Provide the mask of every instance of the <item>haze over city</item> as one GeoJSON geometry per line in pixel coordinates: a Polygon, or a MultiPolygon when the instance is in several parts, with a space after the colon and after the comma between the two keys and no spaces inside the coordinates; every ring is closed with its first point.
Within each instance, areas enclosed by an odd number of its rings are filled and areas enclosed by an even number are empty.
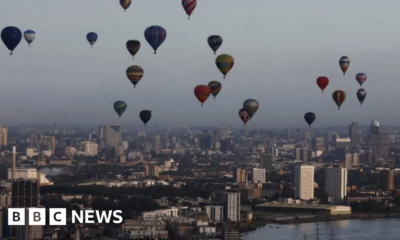
{"type": "Polygon", "coordinates": [[[138,113],[142,110],[152,110],[153,116],[148,126],[152,127],[157,123],[167,124],[182,123],[189,125],[219,125],[225,120],[236,126],[243,125],[237,114],[244,100],[251,98],[259,100],[260,107],[254,117],[248,124],[248,128],[271,127],[308,127],[303,118],[305,112],[312,111],[318,116],[312,127],[345,125],[354,120],[361,125],[370,123],[372,118],[376,118],[384,125],[397,125],[400,115],[399,111],[393,111],[394,103],[399,102],[398,81],[399,35],[397,31],[399,1],[388,1],[378,4],[372,0],[363,0],[322,2],[317,0],[276,2],[264,0],[254,0],[247,2],[234,0],[200,1],[190,21],[183,17],[180,3],[170,4],[174,1],[135,0],[127,13],[122,13],[119,5],[110,0],[64,1],[8,1],[1,2],[0,14],[2,27],[15,26],[23,30],[32,29],[36,30],[36,40],[30,47],[22,40],[11,57],[3,43],[0,48],[0,64],[2,68],[0,94],[1,124],[18,124],[52,122],[78,124],[141,124],[138,113]],[[215,56],[207,44],[207,37],[213,34],[220,34],[225,40],[216,55],[226,53],[235,57],[235,64],[225,80],[215,65],[215,56]],[[206,84],[212,80],[222,81],[222,90],[215,100],[210,97],[202,108],[193,93],[193,88],[199,84],[206,84]],[[144,29],[152,25],[162,25],[167,31],[167,39],[155,55],[143,36],[144,29]],[[142,66],[145,74],[135,90],[125,75],[126,68],[136,64],[142,66]],[[355,94],[359,87],[354,77],[359,72],[365,72],[369,78],[363,86],[369,95],[361,108],[355,94]],[[125,42],[131,39],[138,39],[143,45],[133,61],[126,49],[125,42]],[[339,112],[332,98],[332,92],[338,89],[347,91],[347,98],[339,112]],[[125,100],[129,107],[120,120],[111,105],[118,100],[125,100]],[[329,76],[330,83],[323,95],[315,82],[317,76],[329,76]],[[338,63],[341,56],[349,56],[351,64],[344,78],[338,63]],[[87,32],[96,31],[100,37],[92,49],[85,39],[87,32]]]}

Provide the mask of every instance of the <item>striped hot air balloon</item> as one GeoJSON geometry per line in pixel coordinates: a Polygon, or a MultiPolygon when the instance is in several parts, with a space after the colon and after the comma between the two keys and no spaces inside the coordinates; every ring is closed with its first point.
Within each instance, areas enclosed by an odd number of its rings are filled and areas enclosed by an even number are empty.
{"type": "Polygon", "coordinates": [[[357,82],[361,85],[360,86],[361,88],[363,84],[367,79],[367,75],[364,73],[360,73],[356,74],[356,78],[355,76],[357,82]]]}
{"type": "Polygon", "coordinates": [[[166,30],[163,27],[154,25],[156,26],[151,26],[146,29],[144,35],[146,40],[154,50],[154,54],[156,54],[157,50],[162,44],[165,41],[167,34],[166,30]]]}
{"type": "Polygon", "coordinates": [[[24,37],[30,47],[30,44],[34,41],[36,37],[36,33],[32,30],[26,30],[24,33],[24,37]]]}
{"type": "Polygon", "coordinates": [[[211,93],[214,97],[214,99],[215,99],[217,95],[218,95],[221,90],[222,86],[220,82],[218,81],[213,81],[209,82],[208,86],[210,87],[211,93]]]}
{"type": "Polygon", "coordinates": [[[337,90],[333,92],[332,97],[334,101],[338,107],[339,111],[342,104],[343,104],[346,99],[346,93],[344,91],[340,90],[337,90]]]}
{"type": "Polygon", "coordinates": [[[219,55],[216,59],[216,63],[217,67],[221,72],[224,76],[224,78],[226,77],[227,73],[231,70],[234,65],[234,59],[231,55],[225,54],[221,54],[223,55],[219,55]]]}
{"type": "Polygon", "coordinates": [[[350,63],[350,61],[348,57],[346,56],[344,56],[340,58],[339,63],[341,69],[343,73],[343,76],[345,76],[345,74],[349,67],[350,63]]]}
{"type": "Polygon", "coordinates": [[[201,106],[203,106],[204,102],[207,100],[211,93],[211,90],[209,86],[205,85],[199,85],[195,87],[194,92],[194,93],[196,97],[202,104],[201,106]]]}
{"type": "Polygon", "coordinates": [[[142,78],[144,74],[144,73],[143,69],[139,66],[135,65],[131,65],[133,66],[128,67],[126,71],[126,74],[128,78],[134,86],[134,89],[138,83],[142,78]]]}
{"type": "Polygon", "coordinates": [[[127,104],[123,101],[116,101],[113,106],[115,111],[119,116],[120,118],[121,116],[125,111],[127,108],[127,104]]]}
{"type": "Polygon", "coordinates": [[[182,0],[182,5],[185,11],[188,16],[188,19],[190,19],[190,17],[196,7],[197,3],[197,0],[182,0]]]}

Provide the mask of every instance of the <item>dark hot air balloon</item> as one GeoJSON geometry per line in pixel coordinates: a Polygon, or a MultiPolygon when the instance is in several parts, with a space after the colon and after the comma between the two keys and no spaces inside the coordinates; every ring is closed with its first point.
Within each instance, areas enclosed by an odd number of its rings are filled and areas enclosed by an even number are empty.
{"type": "Polygon", "coordinates": [[[307,112],[304,116],[305,121],[308,123],[309,127],[310,127],[313,122],[315,121],[316,117],[316,115],[315,114],[311,112],[307,112]]]}
{"type": "Polygon", "coordinates": [[[243,121],[244,125],[245,127],[246,125],[246,124],[249,118],[249,116],[245,109],[243,108],[241,109],[240,109],[238,113],[241,120],[243,121]]]}
{"type": "Polygon", "coordinates": [[[142,78],[144,74],[144,73],[143,69],[139,66],[135,65],[128,67],[126,71],[126,74],[128,78],[134,86],[134,89],[138,83],[142,78]]]}
{"type": "Polygon", "coordinates": [[[16,27],[10,26],[5,28],[4,28],[1,33],[1,37],[3,42],[10,51],[11,51],[10,54],[11,56],[13,52],[20,42],[22,38],[22,32],[16,27]]]}
{"type": "Polygon", "coordinates": [[[219,55],[216,59],[216,64],[218,68],[224,76],[224,78],[226,77],[227,73],[231,70],[234,65],[234,58],[231,56],[227,54],[221,54],[223,55],[219,55]]]}
{"type": "Polygon", "coordinates": [[[213,51],[215,56],[217,50],[219,49],[223,42],[223,41],[222,37],[221,37],[217,35],[213,35],[209,37],[208,38],[208,44],[213,51]]]}
{"type": "Polygon", "coordinates": [[[320,76],[319,78],[318,76],[316,83],[317,81],[317,84],[322,91],[322,93],[327,86],[328,86],[329,82],[329,81],[328,77],[324,76],[320,76]]]}
{"type": "Polygon", "coordinates": [[[257,100],[253,99],[248,99],[244,101],[243,106],[243,107],[248,114],[250,119],[251,120],[254,115],[257,111],[259,107],[259,104],[257,100]]]}
{"type": "Polygon", "coordinates": [[[125,11],[126,13],[126,11],[129,7],[131,4],[131,0],[120,0],[120,4],[125,11]]]}
{"type": "Polygon", "coordinates": [[[367,95],[366,91],[364,90],[366,89],[360,88],[357,92],[357,97],[361,105],[362,105],[367,95]]]}
{"type": "Polygon", "coordinates": [[[152,116],[151,113],[152,112],[148,110],[144,110],[140,112],[140,118],[143,122],[146,127],[147,122],[148,123],[152,116]]]}
{"type": "Polygon", "coordinates": [[[165,41],[167,34],[166,30],[163,27],[159,26],[149,26],[145,31],[144,35],[146,40],[154,50],[154,54],[156,54],[157,49],[161,46],[164,41],[165,41]]]}
{"type": "Polygon", "coordinates": [[[188,16],[188,19],[190,19],[190,17],[196,7],[197,3],[197,0],[182,0],[182,5],[185,11],[188,16]]]}
{"type": "Polygon", "coordinates": [[[24,37],[30,47],[30,45],[34,40],[35,40],[36,34],[33,30],[26,30],[24,33],[24,37]]]}
{"type": "Polygon", "coordinates": [[[218,81],[213,81],[209,82],[208,86],[210,87],[211,93],[214,97],[214,99],[215,99],[217,95],[218,95],[221,90],[222,86],[220,82],[218,81]]]}
{"type": "Polygon", "coordinates": [[[210,87],[206,85],[199,85],[195,87],[194,92],[194,93],[196,97],[202,104],[201,106],[203,106],[204,102],[207,100],[210,95],[211,91],[210,87]]]}
{"type": "Polygon", "coordinates": [[[127,104],[123,101],[116,101],[113,106],[114,108],[114,109],[119,116],[120,118],[121,116],[127,108],[127,104]]]}
{"type": "Polygon", "coordinates": [[[341,69],[343,73],[343,76],[345,76],[345,74],[349,67],[350,63],[350,61],[348,57],[346,56],[344,56],[340,58],[339,63],[341,69]]]}
{"type": "Polygon", "coordinates": [[[355,76],[357,82],[360,84],[360,88],[361,87],[363,83],[367,80],[367,75],[364,73],[360,73],[356,74],[356,78],[355,76]]]}
{"type": "Polygon", "coordinates": [[[141,45],[139,41],[137,40],[131,40],[127,41],[126,45],[127,49],[132,56],[132,60],[134,57],[140,49],[141,45]]]}
{"type": "Polygon", "coordinates": [[[333,92],[332,97],[334,101],[337,105],[339,110],[340,110],[340,108],[343,103],[346,99],[346,93],[344,91],[340,90],[337,90],[333,92]]]}
{"type": "Polygon", "coordinates": [[[93,47],[93,46],[97,40],[98,39],[98,35],[94,32],[89,32],[86,37],[88,42],[89,42],[92,47],[93,47]]]}

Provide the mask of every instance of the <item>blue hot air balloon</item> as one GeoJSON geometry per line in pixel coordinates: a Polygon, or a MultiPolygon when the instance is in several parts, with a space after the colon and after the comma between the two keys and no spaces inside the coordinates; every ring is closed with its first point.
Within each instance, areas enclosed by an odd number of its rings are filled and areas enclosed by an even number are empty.
{"type": "Polygon", "coordinates": [[[156,54],[157,49],[161,46],[164,41],[165,41],[167,34],[166,30],[163,27],[159,26],[151,26],[146,29],[144,34],[147,41],[151,46],[154,50],[154,54],[156,54]]]}
{"type": "Polygon", "coordinates": [[[89,42],[92,47],[93,47],[94,43],[97,41],[98,37],[98,35],[94,32],[89,32],[86,37],[88,42],[89,42]]]}
{"type": "Polygon", "coordinates": [[[16,48],[20,42],[22,38],[22,32],[16,27],[11,26],[4,28],[1,33],[1,36],[2,40],[6,46],[11,52],[10,53],[11,56],[13,51],[16,48]]]}
{"type": "Polygon", "coordinates": [[[125,111],[127,108],[127,104],[123,101],[116,101],[113,106],[115,111],[119,116],[120,118],[121,116],[125,111]]]}
{"type": "Polygon", "coordinates": [[[29,46],[30,46],[31,43],[35,40],[36,34],[33,30],[26,30],[24,33],[24,37],[27,42],[28,42],[29,46]]]}

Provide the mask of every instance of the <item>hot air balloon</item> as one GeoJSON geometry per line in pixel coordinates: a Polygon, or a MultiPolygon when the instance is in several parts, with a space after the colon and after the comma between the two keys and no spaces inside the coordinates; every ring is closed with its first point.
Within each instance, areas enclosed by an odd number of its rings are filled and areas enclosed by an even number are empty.
{"type": "Polygon", "coordinates": [[[129,52],[132,56],[132,60],[134,57],[140,49],[141,45],[139,41],[137,40],[129,40],[128,42],[127,40],[126,46],[129,52]]]}
{"type": "Polygon", "coordinates": [[[10,26],[5,28],[4,28],[1,33],[1,37],[3,42],[10,51],[11,51],[10,54],[11,56],[13,52],[20,42],[22,38],[22,32],[16,27],[10,26]]]}
{"type": "Polygon", "coordinates": [[[152,112],[148,110],[145,110],[141,111],[139,115],[140,115],[140,118],[143,122],[146,127],[147,122],[148,123],[152,116],[151,113],[152,112]]]}
{"type": "Polygon", "coordinates": [[[248,114],[250,119],[250,121],[258,109],[259,108],[259,104],[257,100],[253,99],[248,99],[244,101],[243,106],[243,107],[248,114]]]}
{"type": "Polygon", "coordinates": [[[131,4],[131,0],[120,0],[120,4],[125,11],[126,13],[126,11],[129,7],[131,4]]]}
{"type": "Polygon", "coordinates": [[[318,77],[316,83],[317,81],[317,84],[322,91],[322,93],[327,86],[328,86],[329,82],[329,81],[328,77],[324,76],[320,76],[322,77],[318,77]]]}
{"type": "Polygon", "coordinates": [[[120,118],[122,114],[123,114],[127,107],[127,104],[123,101],[116,101],[113,106],[114,108],[114,109],[119,116],[120,118]]]}
{"type": "Polygon", "coordinates": [[[307,112],[304,116],[305,121],[308,123],[309,127],[310,127],[313,122],[315,121],[316,117],[316,115],[315,114],[311,112],[307,112]]]}
{"type": "Polygon", "coordinates": [[[362,105],[365,99],[367,94],[365,90],[366,89],[360,88],[357,92],[357,97],[361,105],[362,105]]]}
{"type": "Polygon", "coordinates": [[[190,17],[196,7],[197,3],[197,0],[182,0],[182,5],[184,9],[188,16],[188,19],[190,19],[190,17]]]}
{"type": "Polygon", "coordinates": [[[98,35],[94,32],[89,32],[86,37],[88,42],[89,42],[92,47],[93,47],[94,43],[97,41],[98,37],[98,35]]]}
{"type": "Polygon", "coordinates": [[[340,110],[340,107],[346,99],[346,94],[345,92],[341,90],[338,90],[333,92],[332,97],[334,101],[337,105],[339,110],[340,110]]]}
{"type": "Polygon", "coordinates": [[[355,76],[357,82],[360,84],[360,88],[361,87],[363,83],[367,80],[367,75],[364,73],[360,73],[356,74],[356,78],[355,76]]]}
{"type": "Polygon", "coordinates": [[[146,40],[154,50],[154,54],[156,54],[157,49],[161,46],[164,41],[165,41],[167,34],[166,30],[163,27],[159,26],[149,26],[145,31],[144,35],[146,39],[146,40]]]}
{"type": "Polygon", "coordinates": [[[217,95],[218,95],[221,90],[222,86],[220,82],[216,81],[210,81],[208,85],[211,91],[211,93],[214,97],[214,99],[215,99],[217,95]]]}
{"type": "Polygon", "coordinates": [[[217,50],[219,49],[223,42],[223,41],[222,37],[221,37],[217,35],[213,35],[209,37],[208,38],[208,44],[213,51],[215,56],[217,50]]]}
{"type": "Polygon", "coordinates": [[[216,59],[216,64],[218,68],[224,76],[224,78],[225,78],[227,74],[231,69],[234,65],[234,61],[233,57],[227,54],[221,54],[223,55],[219,55],[216,59]]]}
{"type": "Polygon", "coordinates": [[[139,66],[135,65],[128,67],[126,71],[126,74],[128,78],[134,86],[134,89],[138,83],[142,78],[144,74],[144,73],[143,69],[139,66]]]}
{"type": "Polygon", "coordinates": [[[343,76],[345,76],[345,74],[349,67],[350,63],[350,61],[348,57],[346,56],[344,56],[340,58],[339,63],[341,69],[343,73],[343,76]]]}
{"type": "Polygon", "coordinates": [[[26,30],[24,33],[24,37],[27,42],[29,45],[29,47],[31,43],[35,40],[36,34],[33,30],[26,30]]]}
{"type": "Polygon", "coordinates": [[[239,113],[238,111],[239,116],[243,122],[245,127],[246,125],[246,124],[249,118],[249,116],[245,109],[243,108],[239,110],[239,113]]]}
{"type": "Polygon", "coordinates": [[[203,106],[204,102],[207,100],[210,95],[211,91],[210,87],[206,85],[199,85],[195,87],[194,92],[194,93],[196,97],[202,104],[201,106],[203,106]]]}

